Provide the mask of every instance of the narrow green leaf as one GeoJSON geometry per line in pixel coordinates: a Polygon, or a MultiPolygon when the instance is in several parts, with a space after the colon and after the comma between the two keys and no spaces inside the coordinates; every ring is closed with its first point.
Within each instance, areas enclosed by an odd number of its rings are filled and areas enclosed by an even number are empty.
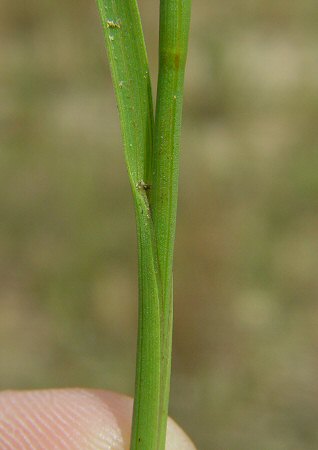
{"type": "Polygon", "coordinates": [[[138,242],[139,307],[138,322],[138,341],[136,371],[136,384],[131,445],[131,450],[153,450],[157,449],[160,391],[160,288],[155,237],[150,209],[147,196],[147,179],[146,175],[147,162],[151,161],[153,134],[153,115],[151,91],[148,65],[138,9],[135,0],[98,0],[102,21],[119,112],[124,145],[126,162],[135,204],[138,242]]]}
{"type": "Polygon", "coordinates": [[[105,40],[117,101],[123,138],[126,161],[131,184],[134,191],[138,182],[142,180],[147,183],[145,171],[146,160],[151,158],[153,135],[153,112],[151,88],[148,64],[139,13],[136,0],[97,0],[105,36],[105,40]]]}

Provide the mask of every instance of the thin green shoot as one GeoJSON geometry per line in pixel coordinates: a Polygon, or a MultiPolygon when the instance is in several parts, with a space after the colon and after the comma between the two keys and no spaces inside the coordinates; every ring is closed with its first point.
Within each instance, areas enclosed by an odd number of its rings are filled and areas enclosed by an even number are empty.
{"type": "Polygon", "coordinates": [[[175,235],[179,164],[179,148],[182,110],[183,84],[189,28],[191,0],[160,0],[160,32],[158,85],[155,122],[153,111],[151,87],[148,64],[140,18],[136,0],[97,0],[105,35],[105,40],[119,112],[127,168],[135,206],[138,243],[138,266],[139,304],[135,396],[130,450],[164,450],[165,446],[170,384],[173,298],[172,279],[173,251],[175,235]]]}

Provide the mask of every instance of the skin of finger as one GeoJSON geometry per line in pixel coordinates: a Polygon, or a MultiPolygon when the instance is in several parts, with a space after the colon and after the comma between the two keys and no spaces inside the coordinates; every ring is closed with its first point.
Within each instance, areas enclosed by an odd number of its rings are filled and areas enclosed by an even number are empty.
{"type": "MultiPolygon", "coordinates": [[[[84,450],[129,450],[130,431],[133,401],[129,397],[109,391],[82,389],[51,389],[53,390],[25,391],[5,391],[0,394],[0,450],[84,450]]],[[[168,424],[166,450],[195,450],[194,446],[188,437],[174,421],[169,419],[168,424]]]]}

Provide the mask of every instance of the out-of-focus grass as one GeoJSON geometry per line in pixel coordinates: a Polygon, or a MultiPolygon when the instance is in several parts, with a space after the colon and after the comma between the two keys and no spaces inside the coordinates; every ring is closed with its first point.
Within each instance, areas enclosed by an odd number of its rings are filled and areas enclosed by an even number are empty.
{"type": "MultiPolygon", "coordinates": [[[[317,9],[314,1],[280,2],[264,1],[212,2],[201,0],[194,7],[186,90],[185,118],[175,272],[176,308],[171,412],[202,449],[269,450],[317,450],[318,383],[317,379],[318,317],[318,212],[318,139],[317,130],[318,110],[317,9]]],[[[87,385],[133,393],[136,323],[136,259],[133,209],[123,160],[117,115],[103,45],[103,39],[95,5],[71,0],[58,4],[47,1],[22,3],[3,0],[0,7],[0,333],[0,379],[2,388],[26,388],[87,385]]],[[[155,72],[156,36],[152,2],[141,2],[152,65],[155,72]]]]}

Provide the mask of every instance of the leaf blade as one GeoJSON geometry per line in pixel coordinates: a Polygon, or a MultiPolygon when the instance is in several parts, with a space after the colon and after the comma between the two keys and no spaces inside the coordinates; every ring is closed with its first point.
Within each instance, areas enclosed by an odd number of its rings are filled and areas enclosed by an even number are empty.
{"type": "Polygon", "coordinates": [[[137,357],[136,366],[136,382],[131,445],[131,450],[148,450],[157,448],[160,393],[160,288],[156,242],[149,204],[145,187],[147,183],[147,168],[152,156],[153,134],[153,109],[148,64],[136,0],[98,0],[113,81],[119,112],[127,167],[135,205],[138,243],[138,274],[139,292],[137,357]]]}

